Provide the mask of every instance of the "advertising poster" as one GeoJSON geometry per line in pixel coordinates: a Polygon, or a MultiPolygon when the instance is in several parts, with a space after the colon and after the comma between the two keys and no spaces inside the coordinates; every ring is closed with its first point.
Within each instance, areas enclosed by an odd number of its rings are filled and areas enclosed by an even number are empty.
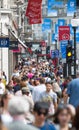
{"type": "Polygon", "coordinates": [[[53,33],[52,36],[52,44],[55,44],[55,33],[53,33]]]}
{"type": "Polygon", "coordinates": [[[76,0],[68,0],[67,9],[67,16],[73,16],[75,11],[76,11],[76,0]]]}
{"type": "Polygon", "coordinates": [[[59,27],[58,24],[55,24],[55,34],[58,34],[59,27]]]}
{"type": "Polygon", "coordinates": [[[61,53],[62,59],[65,59],[66,57],[66,49],[68,42],[69,41],[61,41],[60,44],[61,53]]]}
{"type": "Polygon", "coordinates": [[[67,40],[70,40],[70,27],[68,26],[59,26],[59,41],[65,40],[63,41],[67,40]]]}
{"type": "Polygon", "coordinates": [[[55,9],[53,9],[54,4],[56,3],[55,0],[48,0],[48,6],[47,4],[48,8],[48,15],[49,17],[53,16],[57,16],[57,10],[55,9]]]}
{"type": "Polygon", "coordinates": [[[64,26],[65,24],[65,19],[58,19],[58,26],[64,26]]]}
{"type": "Polygon", "coordinates": [[[42,0],[37,0],[39,1],[35,0],[29,0],[28,2],[28,6],[27,7],[25,16],[29,18],[29,24],[38,24],[42,23],[42,9],[41,11],[42,4],[42,0]]]}

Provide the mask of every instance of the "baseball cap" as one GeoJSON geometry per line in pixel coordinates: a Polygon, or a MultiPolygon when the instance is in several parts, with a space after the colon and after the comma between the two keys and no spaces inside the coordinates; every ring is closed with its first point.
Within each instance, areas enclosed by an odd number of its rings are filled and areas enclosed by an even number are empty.
{"type": "Polygon", "coordinates": [[[23,87],[22,90],[23,93],[28,93],[26,92],[30,93],[30,91],[28,87],[23,87]]]}

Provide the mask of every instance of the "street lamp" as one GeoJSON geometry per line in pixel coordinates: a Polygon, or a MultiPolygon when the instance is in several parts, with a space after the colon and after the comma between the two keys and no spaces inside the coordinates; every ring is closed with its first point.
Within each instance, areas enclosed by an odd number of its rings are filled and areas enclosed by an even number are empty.
{"type": "Polygon", "coordinates": [[[74,74],[76,78],[76,29],[79,25],[79,19],[76,18],[76,14],[74,12],[74,16],[72,20],[71,19],[71,24],[73,28],[74,34],[74,74]]]}

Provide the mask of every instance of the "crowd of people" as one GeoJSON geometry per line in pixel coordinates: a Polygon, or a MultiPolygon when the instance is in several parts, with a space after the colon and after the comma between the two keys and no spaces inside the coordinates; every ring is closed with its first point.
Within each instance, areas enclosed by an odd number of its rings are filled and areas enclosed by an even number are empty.
{"type": "Polygon", "coordinates": [[[79,70],[77,73],[77,78],[73,80],[71,76],[67,77],[63,77],[63,66],[62,64],[56,67],[53,65],[51,61],[43,60],[39,60],[37,63],[35,59],[29,59],[29,58],[25,60],[21,59],[18,65],[16,65],[11,77],[10,78],[9,82],[7,84],[7,77],[5,73],[6,72],[3,72],[1,77],[0,78],[0,130],[71,130],[79,130],[79,122],[78,124],[79,118],[79,70]]]}

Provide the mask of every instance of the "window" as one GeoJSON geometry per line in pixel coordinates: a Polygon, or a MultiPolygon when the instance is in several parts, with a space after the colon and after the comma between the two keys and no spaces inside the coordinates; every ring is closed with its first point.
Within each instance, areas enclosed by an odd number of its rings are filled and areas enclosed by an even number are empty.
{"type": "Polygon", "coordinates": [[[3,8],[3,0],[0,0],[0,8],[3,8]]]}

